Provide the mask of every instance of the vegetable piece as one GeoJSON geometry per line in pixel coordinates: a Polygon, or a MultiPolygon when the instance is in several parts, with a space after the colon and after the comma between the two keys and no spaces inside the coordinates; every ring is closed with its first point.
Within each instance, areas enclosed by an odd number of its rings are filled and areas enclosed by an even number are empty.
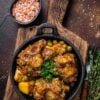
{"type": "Polygon", "coordinates": [[[67,48],[68,51],[71,51],[72,49],[71,45],[70,47],[69,45],[67,48]]]}
{"type": "Polygon", "coordinates": [[[26,77],[25,75],[22,80],[25,81],[29,80],[28,79],[27,75],[26,77]]]}
{"type": "Polygon", "coordinates": [[[53,76],[59,76],[59,72],[55,71],[52,71],[53,76]]]}
{"type": "Polygon", "coordinates": [[[63,48],[67,48],[67,44],[63,44],[63,48]]]}
{"type": "Polygon", "coordinates": [[[52,76],[54,76],[58,77],[59,75],[59,73],[53,70],[55,66],[55,62],[52,60],[47,60],[43,66],[41,70],[41,76],[45,79],[49,81],[54,77],[52,76]]]}
{"type": "Polygon", "coordinates": [[[19,82],[18,87],[21,92],[25,94],[29,95],[29,93],[31,93],[33,91],[34,81],[31,81],[27,82],[19,82]]]}
{"type": "Polygon", "coordinates": [[[41,55],[39,54],[35,55],[32,59],[32,63],[31,61],[30,64],[32,67],[33,68],[35,69],[41,67],[41,66],[43,63],[43,59],[41,55]]]}
{"type": "Polygon", "coordinates": [[[67,49],[66,46],[68,45],[65,45],[64,41],[61,41],[57,43],[52,46],[52,48],[55,52],[55,55],[61,55],[65,53],[67,49]]]}
{"type": "Polygon", "coordinates": [[[46,76],[46,80],[47,80],[49,81],[53,78],[51,74],[49,74],[46,76]]]}
{"type": "Polygon", "coordinates": [[[47,44],[48,46],[52,46],[52,42],[49,40],[48,39],[47,44]]]}
{"type": "Polygon", "coordinates": [[[61,43],[63,46],[64,42],[65,41],[60,41],[60,45],[61,43]]]}
{"type": "Polygon", "coordinates": [[[95,57],[93,55],[91,51],[89,51],[89,62],[92,66],[91,70],[89,74],[89,93],[88,100],[100,100],[100,50],[98,50],[97,52],[96,50],[95,57]]]}
{"type": "Polygon", "coordinates": [[[67,85],[66,84],[65,88],[68,92],[70,89],[71,88],[67,85]]]}
{"type": "Polygon", "coordinates": [[[28,95],[29,93],[29,82],[20,82],[18,85],[19,90],[23,93],[28,95]]]}
{"type": "Polygon", "coordinates": [[[53,44],[57,44],[57,40],[53,40],[53,44]]]}
{"type": "Polygon", "coordinates": [[[20,70],[16,69],[15,76],[14,74],[14,79],[17,83],[18,82],[24,81],[25,77],[24,76],[21,72],[20,70]]]}

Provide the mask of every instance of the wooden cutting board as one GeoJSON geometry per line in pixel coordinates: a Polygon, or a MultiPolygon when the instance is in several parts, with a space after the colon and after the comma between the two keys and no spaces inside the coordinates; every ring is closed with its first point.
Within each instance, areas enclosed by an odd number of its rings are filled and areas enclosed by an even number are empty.
{"type": "MultiPolygon", "coordinates": [[[[54,24],[52,25],[56,25],[58,30],[59,34],[72,42],[79,50],[83,60],[84,64],[85,64],[87,53],[88,48],[88,44],[87,41],[84,40],[69,30],[63,27],[62,24],[63,19],[66,11],[67,10],[68,0],[45,0],[46,4],[47,4],[48,8],[48,22],[54,24]]],[[[31,26],[33,27],[28,27],[26,28],[20,27],[18,30],[16,42],[15,49],[16,50],[19,46],[20,45],[26,40],[35,35],[37,31],[37,26],[31,26]]],[[[8,79],[6,88],[5,93],[4,100],[20,100],[19,96],[16,93],[13,88],[10,80],[10,76],[8,76],[8,79]]],[[[74,99],[75,100],[87,100],[87,87],[88,85],[86,81],[84,81],[84,83],[82,87],[77,95],[74,99]]],[[[45,1],[43,0],[41,0],[43,1],[45,1]]]]}

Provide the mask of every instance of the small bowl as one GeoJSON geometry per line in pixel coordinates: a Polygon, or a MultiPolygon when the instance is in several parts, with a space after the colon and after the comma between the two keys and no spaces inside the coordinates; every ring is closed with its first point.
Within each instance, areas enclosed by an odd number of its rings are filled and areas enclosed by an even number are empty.
{"type": "Polygon", "coordinates": [[[41,11],[41,2],[43,1],[39,0],[38,1],[40,4],[40,8],[38,12],[35,17],[31,20],[25,23],[17,20],[16,21],[15,16],[12,15],[12,13],[13,5],[19,0],[15,0],[12,4],[10,10],[11,15],[18,24],[23,25],[28,25],[35,21],[39,15],[41,11]]]}

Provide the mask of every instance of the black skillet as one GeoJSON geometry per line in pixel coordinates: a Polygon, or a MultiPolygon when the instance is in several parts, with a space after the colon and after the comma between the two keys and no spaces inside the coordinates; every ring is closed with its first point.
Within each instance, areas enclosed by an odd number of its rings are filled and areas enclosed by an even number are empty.
{"type": "Polygon", "coordinates": [[[80,89],[84,79],[85,69],[84,65],[83,64],[82,59],[79,52],[73,44],[68,40],[61,36],[60,35],[58,32],[56,27],[48,23],[43,23],[45,24],[40,25],[38,28],[37,34],[30,39],[26,41],[18,48],[14,54],[14,55],[11,67],[10,74],[12,84],[15,90],[21,99],[22,100],[33,100],[32,97],[26,95],[21,93],[18,89],[17,84],[18,83],[14,81],[14,76],[16,68],[16,63],[17,55],[30,44],[31,44],[41,39],[52,40],[58,40],[58,41],[62,40],[67,44],[71,46],[74,53],[75,53],[78,60],[78,79],[74,86],[70,91],[70,92],[66,94],[68,94],[66,99],[64,100],[72,100],[78,92],[80,89]],[[44,33],[44,31],[42,31],[46,28],[52,29],[52,32],[50,33],[44,33]]]}

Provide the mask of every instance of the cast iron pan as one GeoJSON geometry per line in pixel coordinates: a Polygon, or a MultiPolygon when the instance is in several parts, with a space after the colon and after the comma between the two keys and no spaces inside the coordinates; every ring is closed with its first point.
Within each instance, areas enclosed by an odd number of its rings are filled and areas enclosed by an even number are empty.
{"type": "Polygon", "coordinates": [[[84,79],[85,69],[84,65],[83,64],[82,59],[80,55],[78,50],[76,48],[71,42],[67,40],[63,37],[58,34],[57,29],[56,27],[51,25],[52,24],[46,23],[43,24],[38,27],[38,29],[37,34],[30,39],[26,41],[18,48],[14,54],[14,55],[11,67],[10,74],[12,84],[14,88],[14,89],[17,93],[21,99],[22,100],[33,100],[32,97],[30,97],[26,95],[21,93],[18,89],[17,85],[18,83],[14,81],[14,76],[16,68],[16,63],[17,55],[30,44],[31,44],[41,39],[52,40],[58,40],[58,41],[62,40],[67,44],[69,44],[72,48],[73,52],[75,53],[78,60],[78,79],[74,86],[70,91],[67,96],[68,97],[64,99],[67,100],[72,100],[72,99],[78,92],[79,91],[84,79]],[[44,31],[42,31],[46,28],[52,29],[52,32],[50,33],[44,33],[44,31]]]}

